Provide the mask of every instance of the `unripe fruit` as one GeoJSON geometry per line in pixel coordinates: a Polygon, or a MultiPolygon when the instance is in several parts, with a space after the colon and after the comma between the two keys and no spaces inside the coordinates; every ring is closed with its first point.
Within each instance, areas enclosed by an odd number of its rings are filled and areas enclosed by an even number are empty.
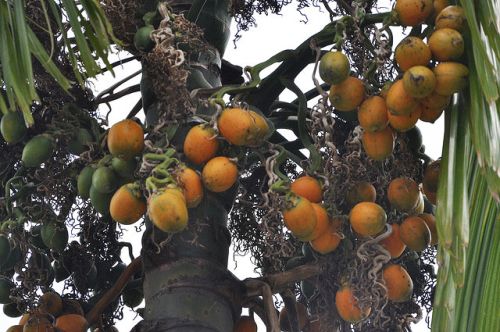
{"type": "Polygon", "coordinates": [[[349,76],[350,70],[350,66],[349,61],[346,55],[341,52],[335,51],[331,51],[333,52],[328,52],[322,56],[319,66],[319,74],[322,80],[330,85],[334,84],[338,84],[345,80],[349,76]]]}

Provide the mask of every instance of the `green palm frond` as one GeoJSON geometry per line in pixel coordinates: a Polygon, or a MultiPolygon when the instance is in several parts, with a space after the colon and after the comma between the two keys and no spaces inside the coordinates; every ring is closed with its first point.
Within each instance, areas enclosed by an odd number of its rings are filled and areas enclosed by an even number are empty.
{"type": "Polygon", "coordinates": [[[86,78],[96,76],[100,71],[98,60],[109,66],[108,57],[111,42],[118,42],[113,35],[111,26],[97,0],[82,0],[77,3],[71,0],[40,0],[47,22],[32,22],[26,14],[26,2],[22,0],[0,2],[0,64],[1,68],[0,81],[4,90],[0,96],[0,108],[3,113],[20,109],[23,113],[27,126],[34,124],[30,109],[32,102],[38,100],[35,84],[32,62],[34,57],[66,92],[73,82],[65,76],[55,64],[39,36],[33,30],[34,26],[47,32],[53,49],[57,34],[60,34],[76,79],[82,85],[86,78]],[[51,18],[57,24],[51,24],[51,18]],[[70,33],[75,38],[69,38],[70,33]]]}
{"type": "Polygon", "coordinates": [[[500,295],[500,257],[499,250],[500,232],[499,228],[500,216],[500,101],[499,97],[500,75],[500,29],[492,14],[496,5],[493,0],[474,2],[462,0],[461,3],[465,10],[470,30],[468,53],[468,65],[470,70],[469,91],[457,101],[447,114],[443,158],[441,165],[438,199],[437,221],[440,245],[438,251],[439,273],[434,305],[432,328],[437,331],[496,331],[500,325],[498,299],[500,295]]]}
{"type": "Polygon", "coordinates": [[[488,178],[489,187],[496,199],[500,200],[500,78],[500,26],[494,14],[498,9],[498,2],[493,0],[475,2],[460,0],[465,10],[470,32],[468,40],[468,53],[470,73],[470,82],[469,99],[470,109],[470,124],[473,144],[482,170],[488,178]]]}

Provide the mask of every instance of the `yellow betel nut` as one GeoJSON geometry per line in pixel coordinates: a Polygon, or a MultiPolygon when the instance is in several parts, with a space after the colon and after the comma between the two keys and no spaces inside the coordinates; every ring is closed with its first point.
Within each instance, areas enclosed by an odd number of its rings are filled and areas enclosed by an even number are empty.
{"type": "Polygon", "coordinates": [[[316,214],[312,205],[306,198],[292,194],[287,198],[285,210],[282,213],[285,225],[298,239],[305,239],[311,236],[317,223],[316,214]]]}
{"type": "Polygon", "coordinates": [[[203,164],[215,156],[219,145],[218,141],[216,137],[216,133],[214,129],[203,124],[192,127],[189,131],[184,139],[183,150],[185,155],[191,162],[197,165],[203,164]]]}
{"type": "Polygon", "coordinates": [[[354,231],[361,236],[365,237],[368,236],[373,236],[381,232],[384,228],[386,224],[387,218],[386,212],[384,210],[381,206],[375,203],[371,202],[360,202],[353,207],[350,212],[349,216],[349,220],[354,231]]]}
{"type": "Polygon", "coordinates": [[[207,189],[213,192],[222,192],[227,190],[232,187],[238,178],[238,170],[236,164],[228,158],[223,156],[221,156],[210,159],[203,168],[202,173],[202,180],[204,184],[207,189]]]}
{"type": "Polygon", "coordinates": [[[182,192],[178,189],[166,189],[165,191],[157,193],[150,197],[148,204],[148,216],[156,227],[165,232],[173,233],[181,231],[185,229],[188,223],[188,210],[182,192]]]}
{"type": "Polygon", "coordinates": [[[108,133],[107,141],[108,149],[112,155],[123,159],[128,160],[140,154],[144,147],[144,132],[141,126],[133,120],[126,119],[117,123],[111,127],[108,133]]]}

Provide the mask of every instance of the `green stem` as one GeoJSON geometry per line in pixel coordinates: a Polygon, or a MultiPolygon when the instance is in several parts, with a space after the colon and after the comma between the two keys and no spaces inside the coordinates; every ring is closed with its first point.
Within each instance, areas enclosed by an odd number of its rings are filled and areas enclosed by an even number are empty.
{"type": "MultiPolygon", "coordinates": [[[[307,39],[294,50],[290,51],[290,54],[286,60],[260,83],[257,89],[254,89],[249,95],[244,98],[246,102],[257,107],[267,115],[269,105],[276,100],[284,89],[284,85],[279,81],[279,77],[286,77],[293,80],[307,65],[315,61],[315,54],[310,49],[311,41],[314,39],[316,45],[321,48],[332,44],[336,33],[336,23],[343,18],[339,19],[328,24],[320,31],[307,39]]],[[[392,12],[384,12],[386,13],[366,14],[360,25],[361,29],[365,26],[377,23],[392,22],[392,12]]]]}
{"type": "Polygon", "coordinates": [[[289,181],[282,179],[280,179],[272,185],[269,189],[271,191],[277,192],[286,193],[289,191],[288,183],[289,181]]]}
{"type": "Polygon", "coordinates": [[[321,156],[312,142],[307,132],[306,124],[307,100],[305,96],[298,86],[292,81],[287,79],[281,78],[280,80],[284,86],[297,95],[299,102],[298,117],[299,137],[305,148],[309,149],[311,162],[309,166],[309,171],[313,173],[317,171],[321,165],[321,156]]]}
{"type": "Polygon", "coordinates": [[[280,150],[280,152],[276,158],[276,162],[274,166],[273,171],[281,180],[286,181],[284,182],[289,181],[289,179],[286,175],[281,172],[280,167],[282,163],[286,161],[287,151],[287,150],[280,146],[276,147],[280,150]]]}
{"type": "Polygon", "coordinates": [[[261,71],[278,62],[282,62],[288,59],[292,54],[292,50],[284,50],[273,56],[267,60],[252,67],[244,68],[250,74],[251,80],[243,85],[230,85],[224,86],[211,96],[211,99],[219,100],[223,100],[224,95],[229,94],[235,94],[240,93],[254,89],[259,85],[262,80],[260,77],[260,73],[261,71]]]}

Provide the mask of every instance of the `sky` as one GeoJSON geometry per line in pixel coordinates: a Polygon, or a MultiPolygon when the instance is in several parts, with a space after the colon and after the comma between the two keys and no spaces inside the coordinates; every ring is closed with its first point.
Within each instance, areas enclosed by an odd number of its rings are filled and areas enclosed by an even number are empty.
{"type": "MultiPolygon", "coordinates": [[[[267,59],[281,50],[295,48],[304,40],[322,29],[329,21],[329,17],[326,12],[320,13],[317,8],[312,8],[302,11],[307,15],[309,20],[307,24],[301,22],[304,18],[296,10],[293,4],[284,8],[282,15],[258,16],[257,21],[258,26],[247,32],[242,32],[242,37],[237,43],[235,49],[231,39],[226,50],[225,58],[232,63],[240,66],[255,65],[267,59]]],[[[436,159],[441,155],[442,141],[444,125],[442,116],[436,123],[430,124],[419,121],[417,125],[422,131],[426,152],[431,158],[436,159]]],[[[107,74],[97,78],[94,82],[93,88],[97,93],[110,86],[116,81],[129,75],[141,68],[137,62],[133,61],[116,70],[116,77],[114,78],[107,74]]],[[[111,103],[110,124],[117,122],[125,117],[140,97],[137,92],[111,103]]],[[[248,256],[244,257],[234,257],[230,256],[229,268],[238,277],[242,279],[257,276],[248,256]]],[[[140,249],[140,235],[134,231],[133,226],[124,226],[124,240],[132,243],[135,256],[139,255],[140,249]]],[[[137,315],[129,309],[124,308],[125,319],[115,325],[122,332],[128,331],[137,323],[139,319],[132,320],[137,315]]],[[[313,85],[311,78],[312,72],[312,66],[308,66],[298,77],[296,82],[303,91],[309,90],[313,85]]],[[[7,317],[0,311],[0,331],[5,330],[11,325],[17,324],[19,319],[11,319],[7,317]]],[[[419,324],[415,325],[413,330],[418,332],[427,331],[426,323],[422,320],[419,324]]],[[[294,95],[285,91],[279,98],[283,100],[294,99],[294,95]]],[[[127,83],[123,87],[139,83],[140,75],[127,83]]],[[[400,33],[395,33],[395,45],[404,36],[400,33]]],[[[263,77],[277,66],[272,66],[261,73],[263,77]]],[[[259,332],[265,331],[264,325],[259,321],[259,332]]],[[[124,254],[124,261],[129,262],[128,256],[124,254]]],[[[104,107],[100,110],[105,113],[108,109],[104,107]]],[[[233,23],[232,32],[237,31],[233,23]]]]}

